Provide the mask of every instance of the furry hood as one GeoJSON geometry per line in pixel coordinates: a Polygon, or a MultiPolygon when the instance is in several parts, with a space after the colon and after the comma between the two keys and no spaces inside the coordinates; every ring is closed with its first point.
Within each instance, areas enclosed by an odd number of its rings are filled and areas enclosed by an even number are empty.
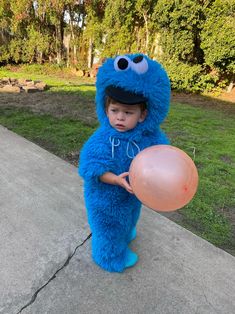
{"type": "Polygon", "coordinates": [[[118,56],[115,58],[108,58],[98,71],[96,85],[96,107],[98,118],[102,126],[108,122],[108,121],[105,111],[105,107],[106,95],[105,90],[110,85],[123,88],[127,91],[143,95],[147,100],[147,107],[148,113],[145,121],[140,124],[142,131],[147,131],[154,132],[164,120],[169,110],[170,94],[170,83],[166,72],[159,63],[142,54],[126,54],[128,55],[118,56]]]}

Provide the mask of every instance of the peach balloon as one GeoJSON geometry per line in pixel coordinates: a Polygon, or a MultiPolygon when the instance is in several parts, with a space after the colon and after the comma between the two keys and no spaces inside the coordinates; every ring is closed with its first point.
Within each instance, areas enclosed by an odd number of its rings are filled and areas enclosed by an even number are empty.
{"type": "Polygon", "coordinates": [[[191,158],[183,151],[178,148],[168,145],[156,145],[145,149],[138,154],[132,161],[129,172],[129,178],[130,184],[136,196],[144,205],[157,211],[173,211],[186,205],[192,199],[196,192],[198,184],[198,173],[195,165],[191,158]]]}

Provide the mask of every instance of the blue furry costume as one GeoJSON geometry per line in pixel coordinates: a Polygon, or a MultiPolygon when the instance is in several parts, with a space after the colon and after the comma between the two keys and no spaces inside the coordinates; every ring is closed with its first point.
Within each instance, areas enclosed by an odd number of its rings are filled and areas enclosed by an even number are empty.
{"type": "Polygon", "coordinates": [[[106,59],[105,63],[98,69],[96,88],[96,107],[100,126],[85,144],[80,154],[79,173],[84,178],[84,189],[88,220],[92,233],[92,256],[95,262],[103,268],[109,271],[122,272],[125,268],[125,261],[132,230],[136,226],[140,213],[141,203],[134,195],[129,193],[122,187],[101,182],[98,178],[106,172],[112,172],[117,175],[128,171],[131,162],[138,152],[147,147],[158,144],[169,144],[168,139],[159,127],[165,118],[169,109],[170,87],[168,76],[160,64],[144,55],[135,54],[106,59]],[[125,132],[119,132],[110,125],[105,111],[106,89],[109,85],[119,87],[127,91],[143,95],[147,104],[147,118],[142,122],[137,124],[135,128],[125,132]]]}

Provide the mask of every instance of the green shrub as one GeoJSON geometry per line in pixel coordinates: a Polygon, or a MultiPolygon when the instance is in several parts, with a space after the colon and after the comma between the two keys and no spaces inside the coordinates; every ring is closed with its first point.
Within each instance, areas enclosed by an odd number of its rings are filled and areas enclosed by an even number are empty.
{"type": "Polygon", "coordinates": [[[50,75],[56,75],[64,73],[66,70],[66,68],[61,65],[55,64],[46,63],[44,64],[38,64],[34,63],[36,64],[24,64],[20,66],[21,71],[31,74],[50,75]]]}
{"type": "Polygon", "coordinates": [[[172,89],[178,90],[182,90],[192,92],[200,92],[220,90],[226,86],[226,80],[221,78],[217,72],[210,72],[202,66],[198,64],[197,65],[193,65],[173,60],[175,61],[162,61],[167,71],[170,78],[171,82],[172,89]]]}
{"type": "Polygon", "coordinates": [[[171,61],[164,64],[165,66],[171,81],[171,85],[173,89],[182,90],[195,91],[199,91],[199,87],[197,85],[198,82],[202,71],[202,69],[200,65],[193,65],[191,66],[184,63],[176,62],[177,61],[171,62],[171,61]]]}

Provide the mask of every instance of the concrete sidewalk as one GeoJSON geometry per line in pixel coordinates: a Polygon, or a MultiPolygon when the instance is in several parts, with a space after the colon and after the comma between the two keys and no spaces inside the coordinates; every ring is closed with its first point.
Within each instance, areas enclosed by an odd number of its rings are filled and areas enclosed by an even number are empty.
{"type": "Polygon", "coordinates": [[[27,313],[32,314],[72,314],[115,313],[203,314],[235,314],[235,258],[227,253],[215,247],[153,211],[144,207],[139,225],[137,238],[132,244],[132,249],[138,253],[139,261],[137,265],[121,274],[107,273],[92,263],[90,256],[90,232],[87,223],[83,200],[82,183],[77,174],[76,168],[32,143],[0,126],[0,275],[0,313],[7,314],[27,313]]]}

